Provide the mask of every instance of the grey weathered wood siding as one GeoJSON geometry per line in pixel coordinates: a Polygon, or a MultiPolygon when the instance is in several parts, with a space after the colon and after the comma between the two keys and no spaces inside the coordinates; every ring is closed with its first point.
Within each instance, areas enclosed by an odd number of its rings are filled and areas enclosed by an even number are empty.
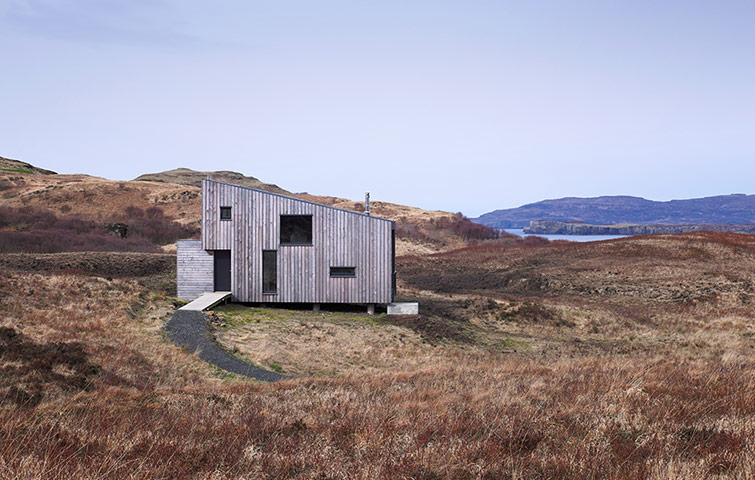
{"type": "Polygon", "coordinates": [[[177,296],[182,299],[193,300],[199,297],[202,293],[213,291],[213,283],[214,279],[213,272],[214,260],[213,255],[203,249],[201,240],[179,240],[177,243],[177,296]]]}
{"type": "Polygon", "coordinates": [[[385,219],[330,207],[271,193],[209,180],[203,180],[203,202],[202,241],[205,250],[231,250],[232,290],[234,300],[244,302],[362,303],[388,303],[392,301],[392,232],[395,223],[385,219]],[[280,245],[280,216],[292,214],[313,215],[313,237],[311,246],[280,245]],[[276,250],[278,263],[278,293],[274,295],[262,295],[262,250],[276,250]],[[330,278],[329,267],[355,267],[356,278],[330,278]],[[231,220],[220,220],[221,206],[231,206],[231,220]]]}

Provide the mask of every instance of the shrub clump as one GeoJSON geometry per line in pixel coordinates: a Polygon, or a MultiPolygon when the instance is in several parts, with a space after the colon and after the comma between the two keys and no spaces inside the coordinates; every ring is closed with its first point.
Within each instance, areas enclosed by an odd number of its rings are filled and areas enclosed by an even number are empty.
{"type": "Polygon", "coordinates": [[[459,238],[465,241],[477,241],[497,239],[500,237],[500,233],[497,229],[484,225],[476,223],[472,221],[459,212],[449,217],[444,217],[432,219],[426,224],[421,226],[403,221],[399,221],[397,225],[396,233],[399,238],[424,241],[442,241],[444,237],[450,236],[459,238]]]}
{"type": "Polygon", "coordinates": [[[125,238],[138,239],[144,239],[156,245],[163,245],[172,243],[179,239],[192,237],[199,232],[198,228],[183,225],[165,216],[163,210],[154,206],[144,209],[134,206],[129,206],[124,210],[123,214],[113,217],[110,224],[121,224],[126,226],[125,238]]]}
{"type": "Polygon", "coordinates": [[[161,251],[158,246],[174,242],[178,239],[190,237],[197,233],[198,229],[184,226],[164,216],[163,211],[157,207],[151,207],[145,210],[135,207],[127,207],[121,215],[116,216],[104,226],[90,219],[84,219],[74,216],[56,216],[53,212],[9,207],[0,207],[0,253],[49,253],[91,251],[112,251],[153,253],[161,251]]]}

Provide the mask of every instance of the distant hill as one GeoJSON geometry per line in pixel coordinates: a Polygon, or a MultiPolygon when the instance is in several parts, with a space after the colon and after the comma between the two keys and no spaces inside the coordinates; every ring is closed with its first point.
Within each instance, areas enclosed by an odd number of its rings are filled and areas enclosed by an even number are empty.
{"type": "Polygon", "coordinates": [[[57,172],[43,169],[22,161],[0,157],[0,171],[3,172],[30,174],[36,174],[53,175],[57,172]]]}
{"type": "Polygon", "coordinates": [[[595,225],[604,225],[625,223],[636,224],[710,224],[719,223],[738,224],[755,223],[755,195],[733,194],[685,200],[653,201],[638,197],[626,196],[606,196],[591,198],[577,198],[573,197],[541,201],[516,208],[499,210],[484,214],[473,221],[497,228],[521,228],[528,225],[531,220],[542,220],[572,222],[582,222],[595,225]]]}
{"type": "Polygon", "coordinates": [[[201,180],[210,176],[213,180],[240,185],[281,194],[290,195],[290,192],[274,184],[265,183],[256,178],[243,175],[239,172],[227,171],[201,172],[186,168],[179,168],[162,172],[141,175],[133,180],[136,181],[146,181],[168,183],[201,187],[201,180]]]}

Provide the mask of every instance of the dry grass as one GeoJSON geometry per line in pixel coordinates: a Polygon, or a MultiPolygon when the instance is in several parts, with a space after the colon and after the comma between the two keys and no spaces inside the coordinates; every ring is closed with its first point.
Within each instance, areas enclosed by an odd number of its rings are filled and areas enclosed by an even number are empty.
{"type": "Polygon", "coordinates": [[[201,215],[200,188],[190,186],[152,182],[131,182],[114,181],[86,175],[31,175],[16,173],[0,172],[0,195],[4,206],[52,211],[57,215],[72,215],[101,222],[105,221],[115,212],[119,212],[130,206],[145,208],[152,206],[160,207],[167,216],[185,225],[198,226],[201,215]]]}
{"type": "Polygon", "coordinates": [[[270,385],[224,376],[163,339],[159,329],[170,313],[170,299],[149,291],[133,280],[2,270],[0,284],[1,325],[19,334],[0,336],[0,478],[456,478],[691,479],[755,477],[755,330],[745,283],[754,278],[747,241],[692,236],[580,247],[545,247],[531,256],[522,249],[477,249],[436,257],[404,260],[405,283],[416,286],[422,269],[446,268],[452,278],[465,260],[474,269],[487,257],[486,281],[497,289],[451,292],[416,289],[423,302],[423,316],[403,323],[349,313],[315,317],[311,313],[259,310],[229,323],[228,335],[247,335],[252,343],[284,339],[301,352],[287,352],[270,342],[271,360],[298,373],[337,372],[337,377],[303,378],[270,385]],[[544,280],[565,282],[541,293],[527,267],[540,264],[544,280]],[[529,342],[531,348],[502,351],[494,345],[507,337],[529,342]],[[503,282],[501,261],[518,274],[503,282]],[[432,336],[456,325],[465,334],[432,336]],[[690,295],[705,286],[714,290],[695,296],[690,295]],[[449,325],[432,324],[444,318],[449,325]]]}
{"type": "Polygon", "coordinates": [[[434,365],[451,356],[456,356],[465,351],[479,351],[464,345],[429,343],[420,332],[406,327],[392,324],[397,319],[381,315],[373,317],[366,314],[337,312],[333,313],[318,313],[269,308],[248,308],[236,305],[227,305],[214,311],[225,323],[224,327],[217,328],[215,334],[218,342],[228,350],[254,363],[295,376],[346,376],[358,373],[372,375],[395,370],[414,370],[434,365]]]}

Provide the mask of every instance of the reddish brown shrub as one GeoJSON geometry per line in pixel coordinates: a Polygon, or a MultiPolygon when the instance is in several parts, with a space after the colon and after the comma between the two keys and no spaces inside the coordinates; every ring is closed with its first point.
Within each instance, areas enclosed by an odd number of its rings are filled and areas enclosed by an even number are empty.
{"type": "Polygon", "coordinates": [[[466,241],[473,240],[486,240],[499,238],[499,234],[498,230],[491,227],[473,222],[471,220],[460,213],[456,213],[453,217],[443,217],[431,220],[431,224],[438,229],[445,229],[449,230],[466,241]]]}
{"type": "Polygon", "coordinates": [[[145,210],[133,206],[125,208],[123,216],[115,217],[115,221],[126,226],[121,239],[106,231],[102,225],[93,221],[72,216],[58,217],[51,212],[20,208],[0,207],[0,249],[1,253],[48,253],[84,251],[108,251],[159,252],[157,246],[174,242],[178,239],[191,237],[199,231],[195,228],[184,226],[164,216],[163,211],[157,207],[151,207],[145,210]]]}
{"type": "Polygon", "coordinates": [[[145,210],[134,206],[130,206],[125,209],[123,214],[112,217],[109,223],[121,223],[127,226],[126,237],[144,239],[156,245],[162,245],[172,243],[179,239],[191,237],[198,233],[197,227],[189,227],[176,222],[169,218],[164,216],[163,211],[158,207],[150,207],[145,210]]]}
{"type": "Polygon", "coordinates": [[[459,212],[450,217],[440,217],[421,224],[410,223],[403,217],[398,220],[396,230],[397,237],[412,240],[426,241],[442,243],[450,238],[460,239],[466,242],[475,242],[500,238],[499,230],[473,222],[459,212]]]}
{"type": "Polygon", "coordinates": [[[124,239],[101,233],[78,233],[62,230],[36,230],[27,232],[0,232],[0,253],[46,253],[96,251],[114,251],[155,253],[161,251],[154,244],[144,239],[124,239]]]}

